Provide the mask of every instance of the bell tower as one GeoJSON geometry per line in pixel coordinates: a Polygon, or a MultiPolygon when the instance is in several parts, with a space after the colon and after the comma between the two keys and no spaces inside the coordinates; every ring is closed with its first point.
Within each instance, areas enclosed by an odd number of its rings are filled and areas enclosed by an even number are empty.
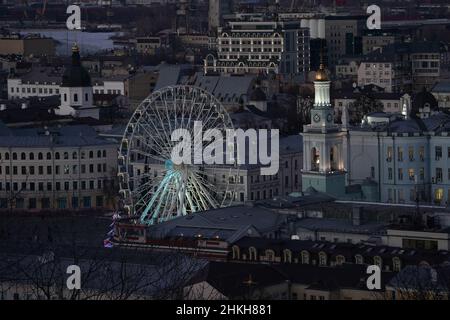
{"type": "Polygon", "coordinates": [[[312,187],[318,191],[326,193],[339,198],[345,195],[345,176],[346,174],[344,166],[344,139],[346,132],[342,131],[339,125],[334,123],[334,110],[330,98],[330,90],[331,84],[323,62],[316,74],[314,83],[315,93],[315,102],[311,112],[311,123],[303,127],[303,165],[302,178],[303,192],[312,187]]]}

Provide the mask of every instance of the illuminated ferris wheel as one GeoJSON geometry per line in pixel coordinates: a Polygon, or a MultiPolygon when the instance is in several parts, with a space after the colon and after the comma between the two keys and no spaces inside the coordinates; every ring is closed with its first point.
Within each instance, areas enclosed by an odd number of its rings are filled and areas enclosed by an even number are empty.
{"type": "MultiPolygon", "coordinates": [[[[203,133],[211,129],[224,133],[229,129],[233,129],[231,118],[217,99],[202,89],[190,86],[171,86],[155,92],[142,102],[131,118],[123,136],[119,152],[119,173],[120,191],[124,210],[128,215],[140,217],[141,223],[149,225],[160,223],[184,215],[230,205],[235,197],[235,177],[239,174],[237,165],[205,164],[197,161],[187,164],[174,164],[172,153],[178,142],[172,142],[172,133],[178,129],[186,129],[193,141],[198,133],[194,124],[201,121],[203,133]]],[[[193,144],[192,149],[198,147],[193,144]]]]}

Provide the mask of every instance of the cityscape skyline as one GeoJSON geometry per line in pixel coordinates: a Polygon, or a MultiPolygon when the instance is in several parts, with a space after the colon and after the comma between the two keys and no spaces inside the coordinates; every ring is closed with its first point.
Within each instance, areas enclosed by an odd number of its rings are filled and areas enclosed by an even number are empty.
{"type": "MultiPolygon", "coordinates": [[[[255,300],[449,300],[450,278],[450,3],[438,0],[423,2],[378,0],[244,1],[218,0],[50,1],[0,1],[0,300],[181,300],[173,314],[213,316],[218,310],[191,307],[189,301],[255,300]]],[[[256,304],[244,313],[262,316],[273,313],[272,304],[256,304]]]]}

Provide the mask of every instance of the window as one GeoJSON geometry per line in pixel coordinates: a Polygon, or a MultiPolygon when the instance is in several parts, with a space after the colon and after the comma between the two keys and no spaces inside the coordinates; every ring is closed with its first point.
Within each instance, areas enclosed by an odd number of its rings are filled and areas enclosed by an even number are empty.
{"type": "Polygon", "coordinates": [[[339,256],[336,256],[336,263],[337,265],[341,265],[345,263],[345,257],[341,255],[337,255],[339,256]]]}
{"type": "Polygon", "coordinates": [[[387,162],[391,162],[393,157],[393,149],[392,147],[388,147],[387,150],[387,162]]]}
{"type": "Polygon", "coordinates": [[[398,170],[398,180],[403,180],[403,170],[404,169],[400,168],[398,170]]]}
{"type": "Polygon", "coordinates": [[[442,147],[440,146],[436,146],[435,149],[435,160],[438,161],[442,158],[442,147]]]}
{"type": "Polygon", "coordinates": [[[443,173],[442,168],[436,168],[436,183],[439,183],[443,181],[443,173]]]}
{"type": "Polygon", "coordinates": [[[239,260],[240,258],[240,251],[239,247],[235,245],[235,246],[232,247],[232,258],[235,260],[239,260]]]}
{"type": "Polygon", "coordinates": [[[388,168],[388,180],[392,180],[393,178],[393,169],[392,168],[388,168]]]}
{"type": "Polygon", "coordinates": [[[355,256],[355,263],[358,264],[363,264],[364,262],[363,256],[358,254],[356,255],[355,256]]]}
{"type": "Polygon", "coordinates": [[[408,153],[409,159],[410,161],[414,161],[414,147],[410,146],[408,149],[408,153]]]}
{"type": "Polygon", "coordinates": [[[403,149],[402,147],[398,147],[398,161],[401,161],[399,162],[403,161],[403,149]]]}
{"type": "Polygon", "coordinates": [[[327,264],[327,256],[325,252],[320,252],[319,255],[319,265],[322,266],[326,266],[327,264]]]}
{"type": "Polygon", "coordinates": [[[309,264],[310,262],[310,256],[309,252],[304,250],[304,251],[301,252],[301,260],[302,264],[309,264]]]}
{"type": "Polygon", "coordinates": [[[444,196],[444,190],[441,188],[437,188],[436,190],[435,188],[434,197],[434,201],[436,204],[440,204],[443,200],[444,196]]]}
{"type": "Polygon", "coordinates": [[[250,247],[249,250],[249,260],[251,260],[256,261],[257,259],[257,251],[255,247],[250,247]]]}
{"type": "Polygon", "coordinates": [[[398,272],[401,270],[401,261],[398,257],[394,257],[393,260],[393,271],[398,272]]]}
{"type": "Polygon", "coordinates": [[[420,161],[424,161],[425,159],[425,150],[424,146],[420,146],[419,151],[419,155],[420,161]]]}
{"type": "Polygon", "coordinates": [[[376,256],[373,258],[374,264],[375,265],[377,265],[381,270],[382,266],[382,258],[380,256],[376,256]]]}
{"type": "Polygon", "coordinates": [[[415,179],[415,174],[414,169],[410,168],[409,170],[408,168],[408,173],[409,179],[410,181],[414,181],[415,179]]]}
{"type": "Polygon", "coordinates": [[[283,256],[285,264],[286,263],[292,263],[292,254],[291,250],[287,249],[286,248],[283,252],[283,256]]]}
{"type": "Polygon", "coordinates": [[[78,102],[78,94],[75,93],[74,96],[74,102],[78,102]]]}
{"type": "Polygon", "coordinates": [[[272,250],[266,250],[265,254],[266,256],[267,261],[274,262],[275,260],[275,252],[272,250]]]}

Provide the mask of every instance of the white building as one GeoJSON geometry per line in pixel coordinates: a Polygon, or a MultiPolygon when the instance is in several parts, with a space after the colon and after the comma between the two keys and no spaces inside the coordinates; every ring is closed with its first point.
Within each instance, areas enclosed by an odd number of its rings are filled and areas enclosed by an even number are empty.
{"type": "Polygon", "coordinates": [[[289,76],[302,75],[306,75],[309,70],[310,37],[309,28],[302,27],[300,22],[254,21],[230,21],[227,26],[218,29],[217,46],[217,56],[212,55],[208,55],[204,61],[204,65],[205,73],[268,73],[272,72],[289,76]]]}
{"type": "MultiPolygon", "coordinates": [[[[80,61],[79,50],[77,46],[73,46],[73,50],[72,65],[64,70],[57,68],[40,67],[34,68],[28,73],[19,77],[12,77],[7,80],[8,94],[8,99],[12,100],[15,99],[27,98],[36,96],[41,97],[56,95],[61,95],[61,87],[67,87],[67,83],[64,83],[64,73],[73,68],[82,69],[80,61]],[[76,66],[73,65],[75,62],[76,66]]],[[[94,94],[113,94],[126,95],[125,89],[127,76],[114,76],[113,77],[98,79],[92,79],[92,89],[94,94]]],[[[90,77],[86,70],[83,74],[90,77]]]]}
{"type": "Polygon", "coordinates": [[[334,124],[333,109],[329,97],[330,82],[325,72],[319,71],[315,83],[316,97],[315,105],[311,112],[311,118],[313,123],[304,127],[304,147],[303,190],[312,187],[319,191],[328,193],[340,198],[397,203],[430,203],[438,205],[447,205],[450,200],[450,115],[439,113],[436,101],[430,93],[423,91],[415,96],[411,107],[406,101],[402,107],[402,115],[393,116],[382,113],[367,115],[361,126],[351,127],[348,123],[348,111],[346,105],[343,110],[342,125],[334,124]]]}

